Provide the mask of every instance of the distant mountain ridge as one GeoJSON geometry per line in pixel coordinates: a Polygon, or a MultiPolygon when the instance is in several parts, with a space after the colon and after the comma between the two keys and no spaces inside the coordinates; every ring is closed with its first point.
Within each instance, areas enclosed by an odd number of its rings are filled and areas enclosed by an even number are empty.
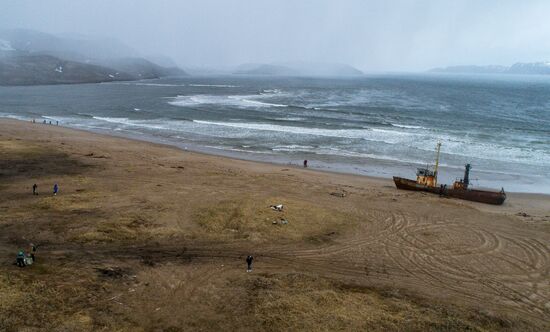
{"type": "Polygon", "coordinates": [[[513,65],[508,69],[508,73],[515,74],[531,74],[550,75],[550,62],[538,62],[536,63],[517,63],[513,65]]]}
{"type": "Polygon", "coordinates": [[[357,69],[349,65],[344,64],[324,63],[296,62],[288,62],[286,63],[259,64],[253,63],[245,64],[238,66],[234,72],[234,74],[256,75],[279,76],[359,76],[364,74],[357,69]]]}
{"type": "Polygon", "coordinates": [[[429,72],[448,73],[461,73],[484,74],[509,74],[532,75],[550,75],[550,62],[536,62],[532,63],[516,63],[511,66],[501,66],[497,65],[479,66],[474,65],[458,66],[452,66],[440,68],[436,68],[429,70],[429,72]]]}
{"type": "Polygon", "coordinates": [[[299,75],[297,71],[291,68],[279,65],[271,64],[244,64],[237,67],[234,74],[257,75],[280,76],[294,76],[299,75]]]}
{"type": "MultiPolygon", "coordinates": [[[[142,58],[131,48],[113,39],[78,39],[66,37],[60,37],[40,32],[29,30],[6,30],[0,32],[0,85],[70,84],[83,83],[92,83],[127,80],[153,79],[168,76],[178,76],[187,75],[184,71],[176,66],[170,67],[164,67],[142,58]]],[[[169,64],[169,59],[164,61],[169,64]]]]}

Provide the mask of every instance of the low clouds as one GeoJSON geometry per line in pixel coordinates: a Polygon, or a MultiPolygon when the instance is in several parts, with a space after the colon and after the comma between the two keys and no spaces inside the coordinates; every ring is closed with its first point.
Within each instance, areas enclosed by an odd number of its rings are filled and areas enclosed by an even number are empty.
{"type": "Polygon", "coordinates": [[[303,61],[346,63],[367,71],[410,70],[423,70],[431,67],[464,64],[510,64],[517,61],[550,60],[550,21],[544,17],[550,10],[550,2],[546,1],[420,1],[405,0],[387,1],[283,1],[138,1],[134,0],[110,1],[20,1],[0,0],[0,28],[27,28],[52,33],[65,33],[114,37],[126,43],[144,55],[163,54],[170,56],[181,65],[204,66],[232,66],[248,62],[270,62],[303,61]]]}

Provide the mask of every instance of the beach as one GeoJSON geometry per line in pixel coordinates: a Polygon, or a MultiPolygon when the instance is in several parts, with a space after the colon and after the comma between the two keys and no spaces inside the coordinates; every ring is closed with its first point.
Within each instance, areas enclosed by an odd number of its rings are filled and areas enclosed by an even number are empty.
{"type": "Polygon", "coordinates": [[[0,249],[2,259],[0,273],[0,330],[172,330],[387,330],[437,331],[442,330],[550,330],[550,196],[541,194],[509,193],[503,206],[491,206],[416,192],[398,191],[390,179],[327,172],[294,166],[241,160],[187,151],[170,146],[39,123],[0,118],[0,249]],[[30,243],[38,244],[37,262],[23,269],[12,265],[19,248],[27,248],[30,243]],[[247,274],[245,256],[254,255],[253,271],[247,274]],[[59,184],[59,194],[52,195],[53,184],[59,184]],[[37,183],[38,195],[32,195],[32,185],[37,183]],[[269,206],[283,204],[282,212],[269,206]]]}
{"type": "Polygon", "coordinates": [[[183,149],[240,159],[272,163],[301,165],[304,159],[310,160],[312,169],[387,178],[394,176],[413,177],[416,168],[434,164],[436,143],[441,142],[439,181],[450,184],[463,176],[465,164],[472,166],[471,186],[514,192],[550,194],[550,157],[548,128],[547,97],[550,93],[550,79],[544,77],[458,76],[410,74],[406,75],[372,75],[354,78],[315,78],[236,76],[195,76],[114,83],[19,87],[4,87],[0,89],[0,116],[29,121],[50,122],[73,128],[173,145],[183,149]]]}

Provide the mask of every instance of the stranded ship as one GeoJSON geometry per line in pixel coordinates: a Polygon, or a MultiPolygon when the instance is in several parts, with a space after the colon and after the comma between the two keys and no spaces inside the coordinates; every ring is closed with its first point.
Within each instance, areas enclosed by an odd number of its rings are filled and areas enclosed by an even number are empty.
{"type": "Polygon", "coordinates": [[[463,178],[454,182],[451,188],[444,184],[438,185],[437,180],[439,162],[439,158],[441,143],[438,143],[436,150],[436,162],[432,171],[429,167],[423,168],[417,168],[417,176],[416,180],[408,179],[394,176],[393,179],[397,188],[407,190],[430,192],[445,197],[451,197],[466,200],[490,204],[499,205],[503,204],[506,198],[506,194],[503,188],[499,191],[491,191],[472,189],[470,187],[469,175],[471,168],[470,164],[465,165],[465,170],[463,178]]]}

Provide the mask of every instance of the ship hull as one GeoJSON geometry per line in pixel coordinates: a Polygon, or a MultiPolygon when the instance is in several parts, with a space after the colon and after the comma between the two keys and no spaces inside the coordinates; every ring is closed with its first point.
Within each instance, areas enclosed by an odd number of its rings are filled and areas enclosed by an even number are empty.
{"type": "Polygon", "coordinates": [[[443,196],[478,202],[489,204],[500,205],[505,201],[506,195],[503,191],[499,192],[465,189],[456,189],[443,187],[432,187],[420,184],[413,180],[397,177],[393,177],[394,183],[398,189],[429,192],[443,196]]]}

